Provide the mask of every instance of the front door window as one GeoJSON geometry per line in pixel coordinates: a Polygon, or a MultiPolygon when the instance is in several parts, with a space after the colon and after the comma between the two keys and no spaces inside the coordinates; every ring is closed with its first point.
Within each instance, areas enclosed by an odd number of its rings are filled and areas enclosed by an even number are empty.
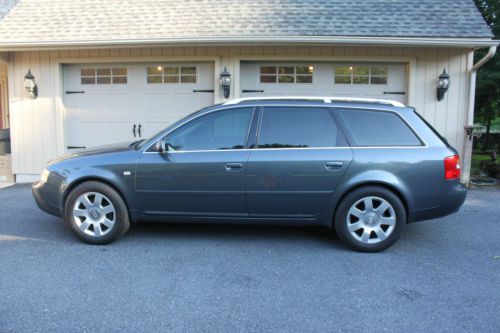
{"type": "Polygon", "coordinates": [[[252,118],[253,108],[238,108],[236,109],[218,111],[193,120],[171,133],[166,139],[170,149],[174,151],[196,151],[219,150],[244,149],[248,133],[248,129],[252,118]]]}

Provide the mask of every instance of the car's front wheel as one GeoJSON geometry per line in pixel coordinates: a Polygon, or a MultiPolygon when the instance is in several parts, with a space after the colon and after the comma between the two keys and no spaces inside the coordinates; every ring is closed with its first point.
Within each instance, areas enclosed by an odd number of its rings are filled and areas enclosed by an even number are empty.
{"type": "Polygon", "coordinates": [[[403,228],[406,224],[406,211],[404,206],[398,196],[391,191],[385,188],[376,186],[366,186],[354,190],[346,195],[340,203],[336,211],[334,226],[340,240],[352,248],[359,251],[366,252],[376,252],[384,250],[393,245],[399,237],[403,228]]]}
{"type": "Polygon", "coordinates": [[[65,208],[65,219],[69,223],[74,234],[81,240],[86,243],[93,244],[108,244],[121,237],[128,229],[130,224],[129,220],[128,211],[125,203],[121,197],[114,189],[107,185],[96,181],[90,181],[81,184],[71,191],[66,201],[65,208]]]}

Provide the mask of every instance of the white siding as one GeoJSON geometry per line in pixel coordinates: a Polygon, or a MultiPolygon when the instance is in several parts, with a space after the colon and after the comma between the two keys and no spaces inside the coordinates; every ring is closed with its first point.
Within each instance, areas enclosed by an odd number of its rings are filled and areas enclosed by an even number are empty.
{"type": "MultiPolygon", "coordinates": [[[[464,145],[465,135],[463,128],[466,124],[468,75],[467,60],[469,49],[374,47],[319,46],[211,46],[199,47],[132,48],[19,52],[11,53],[9,59],[9,86],[13,160],[13,169],[15,174],[39,174],[47,161],[63,152],[64,143],[63,116],[64,110],[61,98],[62,88],[60,63],[68,62],[105,61],[155,61],[159,59],[187,59],[191,60],[212,58],[216,60],[214,82],[216,83],[218,74],[225,65],[232,75],[233,83],[232,95],[239,87],[239,62],[247,57],[250,61],[256,58],[269,60],[288,59],[301,60],[316,59],[335,60],[339,58],[365,61],[381,59],[402,58],[415,59],[415,70],[407,77],[413,77],[410,89],[410,101],[416,109],[448,139],[451,144],[461,151],[464,145]],[[451,76],[451,86],[443,101],[436,102],[436,80],[444,67],[451,76]],[[23,78],[30,67],[37,80],[39,96],[36,100],[30,100],[23,87],[23,78]]],[[[220,92],[215,88],[216,101],[220,92]]]]}

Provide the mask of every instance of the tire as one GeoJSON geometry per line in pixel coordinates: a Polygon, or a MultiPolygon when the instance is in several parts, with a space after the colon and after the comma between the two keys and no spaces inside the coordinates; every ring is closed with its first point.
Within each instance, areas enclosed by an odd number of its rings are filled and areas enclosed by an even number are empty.
{"type": "Polygon", "coordinates": [[[354,190],[348,193],[338,205],[334,219],[334,228],[340,240],[345,244],[356,251],[365,252],[377,252],[382,251],[392,246],[399,238],[403,229],[406,224],[406,211],[405,207],[397,195],[391,191],[385,188],[377,186],[365,186],[354,190]]]}
{"type": "Polygon", "coordinates": [[[74,235],[85,243],[102,245],[111,243],[124,235],[130,227],[130,221],[127,206],[119,194],[111,187],[103,183],[95,181],[89,181],[79,185],[71,191],[66,200],[64,213],[65,219],[69,224],[74,235]]]}

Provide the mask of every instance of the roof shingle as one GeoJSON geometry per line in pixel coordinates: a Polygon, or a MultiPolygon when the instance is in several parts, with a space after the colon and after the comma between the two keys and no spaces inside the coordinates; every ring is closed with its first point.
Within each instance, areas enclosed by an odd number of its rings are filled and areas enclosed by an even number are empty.
{"type": "Polygon", "coordinates": [[[300,36],[427,37],[492,38],[492,34],[472,0],[327,0],[143,0],[21,0],[0,23],[0,42],[35,42],[82,41],[216,37],[300,36]]]}

